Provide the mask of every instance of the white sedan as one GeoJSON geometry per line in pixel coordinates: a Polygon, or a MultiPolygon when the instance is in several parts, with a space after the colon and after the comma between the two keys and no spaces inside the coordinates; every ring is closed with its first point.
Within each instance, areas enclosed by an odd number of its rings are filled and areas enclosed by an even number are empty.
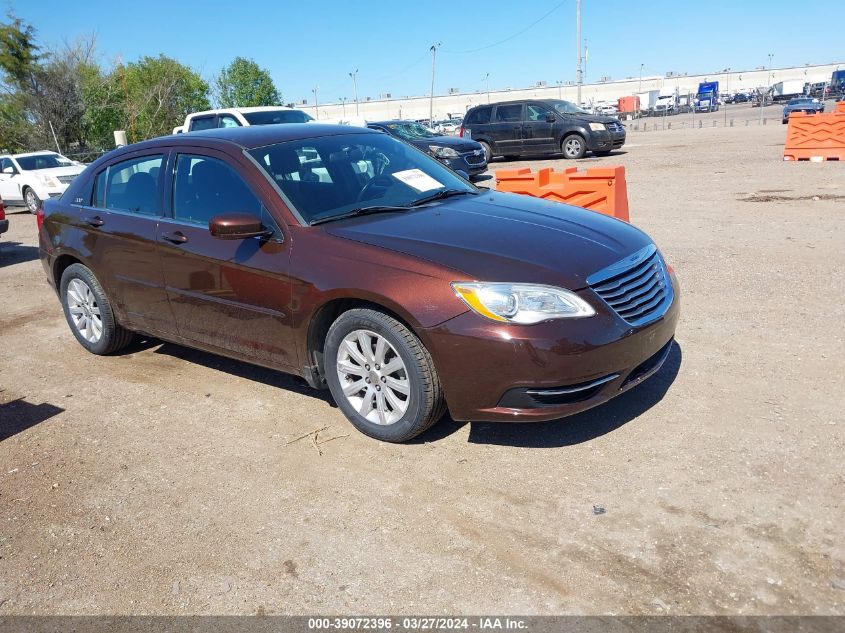
{"type": "Polygon", "coordinates": [[[77,175],[85,169],[85,165],[54,152],[42,151],[10,155],[0,155],[0,197],[9,205],[24,204],[31,213],[35,213],[43,199],[60,196],[77,175]]]}

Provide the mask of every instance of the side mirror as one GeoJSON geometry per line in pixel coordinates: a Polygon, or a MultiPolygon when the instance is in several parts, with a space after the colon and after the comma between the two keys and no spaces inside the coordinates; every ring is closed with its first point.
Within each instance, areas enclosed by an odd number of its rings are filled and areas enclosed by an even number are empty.
{"type": "Polygon", "coordinates": [[[3,167],[2,173],[9,174],[13,174],[17,173],[14,166],[10,165],[4,168],[3,167]]]}
{"type": "Polygon", "coordinates": [[[545,118],[546,122],[550,123],[554,123],[556,120],[556,116],[552,113],[547,113],[545,118]]]}
{"type": "Polygon", "coordinates": [[[209,230],[212,236],[219,239],[234,240],[239,240],[256,237],[270,237],[273,232],[265,227],[257,216],[246,213],[230,213],[228,214],[223,214],[212,217],[209,223],[209,230]]]}

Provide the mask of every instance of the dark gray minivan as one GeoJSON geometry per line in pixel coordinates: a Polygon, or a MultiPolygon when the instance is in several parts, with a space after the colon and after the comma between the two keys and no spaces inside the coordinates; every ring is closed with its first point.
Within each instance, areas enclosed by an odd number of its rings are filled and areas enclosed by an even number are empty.
{"type": "Polygon", "coordinates": [[[460,134],[481,144],[489,161],[496,156],[514,158],[524,155],[551,154],[561,153],[568,159],[582,158],[588,150],[600,157],[624,146],[626,135],[625,128],[616,117],[591,114],[570,102],[562,100],[549,99],[545,100],[522,100],[475,106],[466,112],[460,134]]]}

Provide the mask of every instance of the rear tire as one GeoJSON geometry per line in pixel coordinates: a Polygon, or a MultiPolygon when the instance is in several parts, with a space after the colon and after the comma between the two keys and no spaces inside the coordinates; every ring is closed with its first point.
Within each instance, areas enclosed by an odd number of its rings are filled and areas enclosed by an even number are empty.
{"type": "Polygon", "coordinates": [[[416,335],[395,318],[373,309],[352,309],[340,315],[330,328],[325,343],[325,377],[335,402],[350,422],[362,433],[386,442],[404,442],[420,434],[440,419],[445,411],[445,399],[431,356],[416,335]]]}
{"type": "Polygon", "coordinates": [[[586,153],[586,142],[583,137],[577,134],[570,134],[564,138],[561,144],[561,149],[566,159],[581,159],[586,153]]]}
{"type": "Polygon", "coordinates": [[[130,343],[133,337],[133,333],[119,325],[116,320],[111,306],[100,284],[90,269],[81,264],[73,264],[63,271],[60,284],[60,295],[65,317],[72,332],[80,344],[90,352],[99,355],[105,355],[118,351],[130,343]]]}

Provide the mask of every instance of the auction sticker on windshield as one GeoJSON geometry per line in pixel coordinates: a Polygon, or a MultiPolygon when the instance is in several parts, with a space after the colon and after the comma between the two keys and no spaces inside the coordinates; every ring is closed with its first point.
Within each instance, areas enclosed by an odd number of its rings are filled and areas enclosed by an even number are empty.
{"type": "Polygon", "coordinates": [[[412,169],[396,172],[392,174],[396,179],[418,191],[423,192],[443,187],[443,184],[423,172],[419,169],[412,169]]]}

